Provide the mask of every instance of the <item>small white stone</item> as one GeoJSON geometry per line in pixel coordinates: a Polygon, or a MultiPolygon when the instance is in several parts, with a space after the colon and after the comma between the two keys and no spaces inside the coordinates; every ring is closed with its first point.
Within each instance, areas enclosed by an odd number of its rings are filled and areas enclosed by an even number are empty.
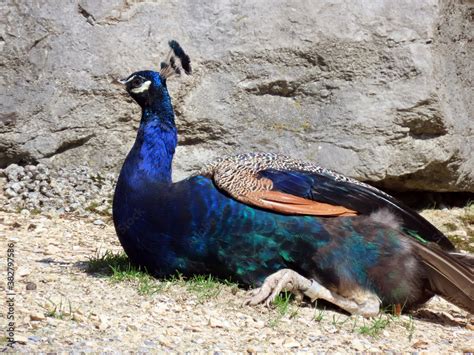
{"type": "Polygon", "coordinates": [[[209,317],[208,324],[213,328],[220,328],[227,329],[231,328],[231,326],[229,322],[225,320],[221,320],[216,318],[211,317],[210,319],[209,317]]]}
{"type": "Polygon", "coordinates": [[[362,351],[366,348],[365,347],[359,339],[353,339],[351,343],[351,347],[357,351],[362,351]]]}
{"type": "Polygon", "coordinates": [[[30,313],[29,317],[31,321],[41,321],[46,319],[45,315],[42,313],[40,312],[30,313]]]}
{"type": "Polygon", "coordinates": [[[19,267],[16,274],[20,277],[24,277],[30,274],[31,272],[32,271],[28,268],[24,266],[20,266],[22,267],[19,267]]]}
{"type": "Polygon", "coordinates": [[[21,335],[17,334],[15,334],[14,338],[15,342],[16,342],[20,344],[24,344],[23,345],[27,343],[28,340],[26,336],[21,335]]]}
{"type": "Polygon", "coordinates": [[[17,193],[11,189],[9,188],[8,187],[5,191],[5,195],[10,198],[17,196],[17,193]]]}
{"type": "Polygon", "coordinates": [[[299,342],[294,339],[290,338],[287,338],[283,344],[284,347],[290,349],[299,348],[301,346],[299,342]]]}

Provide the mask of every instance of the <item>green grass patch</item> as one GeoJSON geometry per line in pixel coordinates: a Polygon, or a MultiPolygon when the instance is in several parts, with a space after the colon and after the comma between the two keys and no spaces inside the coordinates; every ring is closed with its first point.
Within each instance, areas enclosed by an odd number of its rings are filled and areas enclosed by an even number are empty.
{"type": "Polygon", "coordinates": [[[443,229],[444,229],[448,232],[450,232],[458,230],[458,226],[455,223],[449,222],[443,224],[443,229]]]}
{"type": "Polygon", "coordinates": [[[165,288],[165,284],[157,280],[145,271],[131,264],[126,254],[122,252],[114,253],[107,250],[105,253],[96,252],[96,255],[90,258],[87,262],[87,272],[102,274],[107,277],[109,277],[111,282],[115,283],[120,282],[129,282],[135,285],[139,294],[144,295],[152,295],[161,291],[165,288]]]}
{"type": "Polygon", "coordinates": [[[283,317],[287,316],[291,319],[296,317],[298,314],[299,307],[293,303],[294,297],[292,293],[288,292],[281,292],[275,299],[272,304],[274,307],[277,316],[271,318],[269,322],[269,327],[276,327],[283,317]]]}
{"type": "Polygon", "coordinates": [[[315,305],[315,310],[314,319],[316,322],[320,322],[323,321],[324,317],[325,317],[325,313],[326,309],[318,309],[317,306],[317,302],[315,305]]]}
{"type": "Polygon", "coordinates": [[[215,278],[211,275],[197,275],[183,281],[185,286],[188,291],[196,295],[201,303],[202,302],[215,298],[219,295],[225,285],[225,284],[221,282],[215,278]]]}
{"type": "Polygon", "coordinates": [[[383,330],[393,321],[393,316],[381,312],[378,316],[370,320],[364,320],[364,325],[363,325],[357,329],[358,333],[363,335],[367,335],[372,337],[376,337],[380,335],[383,330]]]}
{"type": "Polygon", "coordinates": [[[464,213],[459,217],[462,222],[467,228],[468,237],[470,238],[474,238],[473,228],[472,227],[474,227],[474,202],[469,202],[467,206],[464,209],[464,213]]]}
{"type": "MultiPolygon", "coordinates": [[[[357,322],[355,322],[353,327],[353,331],[356,330],[359,334],[367,335],[373,337],[378,337],[382,332],[385,329],[392,323],[398,323],[408,331],[408,337],[410,341],[414,333],[415,328],[415,324],[411,315],[408,322],[405,322],[401,316],[397,312],[397,308],[393,305],[382,308],[378,316],[370,319],[363,319],[363,325],[359,327],[356,327],[357,322]]],[[[401,313],[405,307],[404,303],[399,310],[401,313]]]]}
{"type": "Polygon", "coordinates": [[[74,313],[70,300],[66,300],[61,297],[59,302],[55,302],[50,299],[47,300],[48,304],[40,306],[45,310],[44,316],[63,320],[68,319],[73,319],[74,313]]]}
{"type": "Polygon", "coordinates": [[[410,315],[409,314],[409,319],[406,323],[405,321],[403,325],[405,327],[408,333],[408,338],[410,342],[413,338],[413,337],[415,330],[415,323],[413,317],[410,315]]]}
{"type": "Polygon", "coordinates": [[[111,281],[115,283],[120,282],[129,282],[135,285],[139,294],[144,295],[152,295],[160,292],[164,290],[165,284],[159,281],[149,274],[130,264],[126,265],[128,266],[122,267],[124,266],[111,267],[112,270],[111,281]]]}
{"type": "Polygon", "coordinates": [[[341,314],[336,315],[338,316],[334,315],[332,317],[332,325],[337,328],[340,328],[346,324],[351,318],[352,317],[341,314]]]}
{"type": "Polygon", "coordinates": [[[450,240],[455,246],[458,249],[464,250],[470,253],[474,253],[474,247],[470,245],[473,241],[474,237],[474,235],[468,235],[467,241],[465,238],[450,235],[452,236],[449,237],[450,240]]]}
{"type": "Polygon", "coordinates": [[[108,250],[103,253],[97,250],[95,255],[89,258],[89,259],[86,263],[86,271],[90,273],[100,273],[108,275],[112,274],[113,269],[125,268],[131,265],[127,256],[124,252],[119,252],[115,253],[108,250]]]}
{"type": "Polygon", "coordinates": [[[286,315],[289,311],[291,307],[290,303],[292,299],[292,294],[288,292],[281,292],[275,299],[273,303],[274,306],[278,314],[282,316],[286,315]]]}
{"type": "Polygon", "coordinates": [[[396,325],[407,330],[408,339],[411,341],[415,331],[415,323],[411,315],[406,321],[406,317],[397,316],[393,311],[392,307],[384,307],[376,317],[369,318],[365,318],[359,315],[352,315],[348,316],[340,313],[332,314],[332,318],[326,319],[332,312],[326,314],[326,309],[321,309],[315,308],[314,321],[323,324],[330,324],[339,330],[345,330],[352,333],[356,333],[370,337],[379,337],[385,329],[392,325],[396,325]]]}
{"type": "Polygon", "coordinates": [[[143,270],[131,264],[126,254],[122,252],[114,253],[110,251],[101,252],[97,251],[93,257],[90,257],[86,264],[86,270],[90,273],[100,274],[110,278],[111,282],[129,282],[135,285],[139,294],[150,295],[166,290],[172,285],[178,285],[184,287],[191,293],[197,295],[199,302],[203,302],[218,296],[224,287],[230,287],[233,294],[237,289],[237,284],[226,280],[220,280],[210,275],[199,275],[188,278],[184,278],[182,274],[178,273],[162,280],[158,280],[143,270]]]}

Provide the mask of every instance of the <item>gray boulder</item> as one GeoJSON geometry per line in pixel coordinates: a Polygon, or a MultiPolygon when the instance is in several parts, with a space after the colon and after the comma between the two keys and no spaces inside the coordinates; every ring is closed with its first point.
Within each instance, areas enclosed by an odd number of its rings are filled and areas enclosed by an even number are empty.
{"type": "Polygon", "coordinates": [[[133,142],[140,115],[139,109],[114,80],[141,69],[156,69],[167,53],[167,39],[177,39],[193,59],[194,75],[169,82],[175,106],[180,137],[175,163],[175,178],[182,178],[215,156],[250,151],[272,151],[314,161],[345,174],[390,188],[441,191],[474,191],[472,64],[473,52],[470,2],[426,0],[403,2],[387,0],[348,2],[321,0],[296,3],[276,0],[262,2],[206,1],[181,1],[151,2],[107,1],[21,2],[7,1],[1,5],[0,34],[3,90],[0,94],[0,166],[41,162],[53,167],[88,165],[97,170],[117,171],[133,142]]]}

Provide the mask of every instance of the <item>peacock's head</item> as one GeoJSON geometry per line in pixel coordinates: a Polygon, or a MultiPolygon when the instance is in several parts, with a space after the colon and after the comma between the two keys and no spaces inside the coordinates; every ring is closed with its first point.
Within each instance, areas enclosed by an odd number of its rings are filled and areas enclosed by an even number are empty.
{"type": "Polygon", "coordinates": [[[168,42],[171,49],[167,59],[161,63],[161,68],[159,72],[151,71],[139,71],[132,74],[125,79],[119,80],[119,82],[125,85],[127,91],[134,100],[142,107],[157,99],[160,99],[166,91],[166,79],[174,75],[180,75],[183,71],[190,76],[191,72],[190,58],[176,41],[173,40],[168,42]]]}
{"type": "Polygon", "coordinates": [[[163,92],[166,88],[166,80],[161,77],[160,73],[152,71],[140,71],[132,74],[125,79],[119,81],[125,85],[126,90],[133,99],[142,107],[155,100],[163,96],[163,92]]]}

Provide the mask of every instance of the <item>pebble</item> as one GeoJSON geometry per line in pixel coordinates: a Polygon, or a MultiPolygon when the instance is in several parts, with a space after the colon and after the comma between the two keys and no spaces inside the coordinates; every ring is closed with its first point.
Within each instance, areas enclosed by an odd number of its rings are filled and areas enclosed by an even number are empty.
{"type": "Polygon", "coordinates": [[[16,343],[23,344],[23,345],[27,343],[28,339],[27,337],[22,335],[17,334],[16,333],[14,338],[16,343]]]}
{"type": "Polygon", "coordinates": [[[144,341],[144,345],[149,346],[154,346],[156,345],[155,342],[151,341],[153,340],[148,340],[148,339],[144,341]]]}
{"type": "Polygon", "coordinates": [[[262,320],[255,320],[254,318],[254,321],[253,326],[258,329],[261,329],[265,327],[266,325],[264,321],[262,320]]]}
{"type": "Polygon", "coordinates": [[[365,348],[364,344],[358,339],[353,339],[351,343],[351,346],[354,350],[359,351],[363,351],[365,348]]]}
{"type": "Polygon", "coordinates": [[[102,219],[96,219],[98,220],[94,220],[93,224],[96,225],[105,225],[104,221],[100,220],[102,219]]]}
{"type": "MultiPolygon", "coordinates": [[[[160,337],[158,341],[159,341],[160,344],[166,347],[171,348],[173,347],[173,343],[168,339],[164,337],[160,337]]],[[[200,338],[196,340],[196,343],[201,344],[204,342],[204,339],[200,338]]]]}
{"type": "Polygon", "coordinates": [[[31,314],[30,313],[29,317],[31,321],[41,321],[46,319],[45,315],[44,314],[39,312],[36,312],[31,314]]]}
{"type": "Polygon", "coordinates": [[[301,346],[299,342],[294,339],[289,338],[288,340],[287,338],[283,344],[284,347],[290,349],[299,348],[301,346]]]}
{"type": "Polygon", "coordinates": [[[11,189],[10,188],[6,188],[5,191],[5,195],[8,197],[13,198],[11,197],[16,197],[17,195],[17,193],[11,189]]]}
{"type": "Polygon", "coordinates": [[[73,320],[81,323],[84,322],[85,322],[86,318],[81,314],[77,312],[75,312],[72,317],[73,320]]]}
{"type": "Polygon", "coordinates": [[[207,324],[213,328],[218,328],[229,329],[231,328],[231,324],[227,321],[226,320],[222,320],[215,318],[210,317],[207,324]]]}
{"type": "Polygon", "coordinates": [[[109,325],[105,318],[102,317],[98,317],[100,318],[92,324],[98,329],[101,330],[106,330],[109,326],[109,325]]]}
{"type": "Polygon", "coordinates": [[[260,348],[259,348],[252,346],[248,346],[246,350],[247,353],[252,354],[258,354],[256,353],[261,352],[260,348]]]}
{"type": "Polygon", "coordinates": [[[428,344],[429,343],[424,340],[423,340],[419,339],[421,340],[416,340],[412,345],[412,347],[416,349],[420,349],[427,348],[428,344]]]}
{"type": "Polygon", "coordinates": [[[24,277],[30,274],[31,272],[31,270],[29,268],[22,266],[20,267],[19,267],[17,271],[17,275],[20,277],[24,277]]]}
{"type": "Polygon", "coordinates": [[[26,285],[26,290],[35,290],[37,289],[37,285],[33,282],[27,282],[26,285]]]}
{"type": "Polygon", "coordinates": [[[22,185],[20,183],[16,182],[10,185],[10,189],[14,191],[15,193],[19,193],[22,188],[22,185]]]}
{"type": "Polygon", "coordinates": [[[27,339],[32,342],[40,342],[41,340],[42,339],[38,336],[29,336],[27,339]]]}

